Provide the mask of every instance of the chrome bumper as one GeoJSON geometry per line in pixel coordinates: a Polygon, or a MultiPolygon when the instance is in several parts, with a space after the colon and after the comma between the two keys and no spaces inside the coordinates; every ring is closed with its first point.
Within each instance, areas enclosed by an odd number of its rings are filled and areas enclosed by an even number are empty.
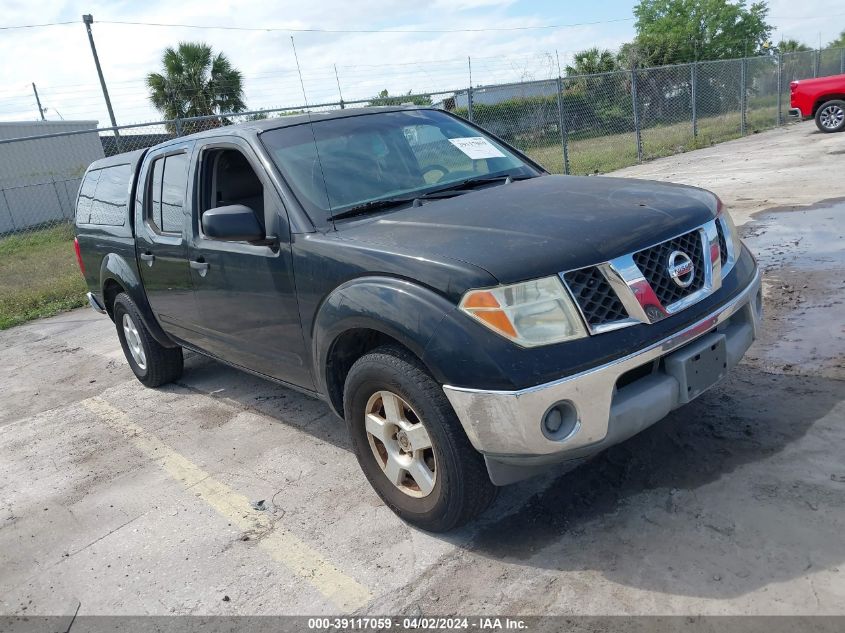
{"type": "Polygon", "coordinates": [[[96,312],[103,314],[107,314],[106,310],[101,304],[96,296],[93,293],[89,292],[86,294],[90,307],[96,312]]]}
{"type": "Polygon", "coordinates": [[[788,113],[789,116],[794,117],[800,119],[804,119],[802,111],[798,108],[789,108],[788,113]]]}
{"type": "Polygon", "coordinates": [[[490,460],[514,463],[549,463],[586,456],[625,439],[658,421],[687,400],[679,392],[679,382],[672,375],[655,366],[654,371],[620,388],[616,385],[623,374],[652,362],[714,331],[725,336],[728,370],[736,365],[756,337],[762,313],[759,269],[750,284],[730,301],[711,314],[668,338],[610,363],[552,382],[517,391],[490,391],[444,386],[444,390],[474,447],[490,460]],[[566,400],[577,412],[577,423],[569,436],[559,440],[548,439],[542,429],[542,419],[551,406],[566,400]]]}

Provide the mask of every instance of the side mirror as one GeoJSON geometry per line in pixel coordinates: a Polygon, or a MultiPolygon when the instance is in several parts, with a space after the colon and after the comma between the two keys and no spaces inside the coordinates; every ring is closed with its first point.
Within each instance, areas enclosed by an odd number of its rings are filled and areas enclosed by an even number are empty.
{"type": "Polygon", "coordinates": [[[211,238],[226,241],[240,241],[253,242],[265,239],[265,234],[253,210],[247,206],[235,204],[210,209],[203,213],[201,223],[204,234],[211,238]]]}

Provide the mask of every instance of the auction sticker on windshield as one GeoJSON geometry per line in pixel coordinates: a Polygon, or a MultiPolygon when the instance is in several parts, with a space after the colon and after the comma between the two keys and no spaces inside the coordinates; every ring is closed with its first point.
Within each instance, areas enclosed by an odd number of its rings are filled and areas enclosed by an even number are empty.
{"type": "Polygon", "coordinates": [[[481,159],[505,157],[505,155],[484,137],[464,137],[448,139],[453,145],[473,160],[481,159]]]}

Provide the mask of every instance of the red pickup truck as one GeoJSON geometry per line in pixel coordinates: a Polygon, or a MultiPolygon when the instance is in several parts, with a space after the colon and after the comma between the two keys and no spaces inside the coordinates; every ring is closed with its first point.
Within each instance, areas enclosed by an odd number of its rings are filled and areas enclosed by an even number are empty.
{"type": "Polygon", "coordinates": [[[845,131],[845,74],[841,74],[819,78],[794,81],[790,83],[791,106],[790,113],[803,119],[814,117],[818,128],[825,133],[845,131]]]}

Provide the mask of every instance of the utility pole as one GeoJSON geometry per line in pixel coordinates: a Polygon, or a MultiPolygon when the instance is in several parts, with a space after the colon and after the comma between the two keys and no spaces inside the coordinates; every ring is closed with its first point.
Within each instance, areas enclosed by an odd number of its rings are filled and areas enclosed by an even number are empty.
{"type": "Polygon", "coordinates": [[[91,26],[93,23],[93,15],[89,14],[84,14],[82,20],[85,25],[93,57],[99,78],[112,127],[114,128],[115,139],[118,151],[122,151],[121,147],[120,138],[114,113],[103,74],[94,41],[91,26]]]}
{"type": "Polygon", "coordinates": [[[474,117],[473,108],[473,96],[472,77],[471,58],[472,57],[468,56],[469,86],[467,92],[467,117],[470,122],[473,122],[474,117]]]}
{"type": "Polygon", "coordinates": [[[343,100],[341,88],[336,64],[333,64],[338,90],[340,101],[340,109],[344,109],[345,105],[343,100]]]}
{"type": "Polygon", "coordinates": [[[32,86],[34,94],[37,104],[40,116],[42,121],[46,120],[43,107],[42,109],[40,100],[35,83],[33,81],[32,86]]]}

